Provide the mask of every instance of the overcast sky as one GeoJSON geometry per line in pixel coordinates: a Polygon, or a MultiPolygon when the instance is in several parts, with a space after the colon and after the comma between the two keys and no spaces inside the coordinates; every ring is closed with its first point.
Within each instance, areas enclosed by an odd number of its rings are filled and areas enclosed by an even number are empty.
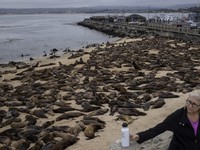
{"type": "Polygon", "coordinates": [[[148,6],[148,5],[153,7],[160,6],[167,6],[183,4],[188,4],[199,3],[200,1],[200,0],[0,0],[0,8],[56,8],[61,7],[59,8],[74,7],[78,7],[97,6],[148,6]]]}

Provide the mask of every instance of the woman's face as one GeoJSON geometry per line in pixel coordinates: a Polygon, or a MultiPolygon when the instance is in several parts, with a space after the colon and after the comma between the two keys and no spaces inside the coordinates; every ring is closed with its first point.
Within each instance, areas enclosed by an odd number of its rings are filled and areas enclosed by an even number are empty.
{"type": "Polygon", "coordinates": [[[195,113],[199,111],[200,109],[200,99],[197,98],[192,96],[188,96],[190,97],[186,100],[186,104],[187,110],[189,113],[195,113]]]}

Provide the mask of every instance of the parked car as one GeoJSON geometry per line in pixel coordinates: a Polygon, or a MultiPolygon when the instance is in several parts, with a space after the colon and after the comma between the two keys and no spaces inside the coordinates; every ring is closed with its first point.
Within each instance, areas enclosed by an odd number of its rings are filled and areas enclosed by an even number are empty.
{"type": "Polygon", "coordinates": [[[194,22],[190,24],[190,29],[197,29],[197,24],[194,22]]]}

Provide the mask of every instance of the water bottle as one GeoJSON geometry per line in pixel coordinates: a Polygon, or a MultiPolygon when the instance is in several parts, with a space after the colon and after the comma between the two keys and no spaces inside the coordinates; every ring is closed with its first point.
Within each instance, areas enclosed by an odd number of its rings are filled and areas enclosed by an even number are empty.
{"type": "Polygon", "coordinates": [[[130,143],[129,138],[129,131],[128,124],[127,123],[123,123],[122,126],[121,133],[122,134],[121,137],[122,135],[121,140],[122,147],[129,147],[130,143]]]}

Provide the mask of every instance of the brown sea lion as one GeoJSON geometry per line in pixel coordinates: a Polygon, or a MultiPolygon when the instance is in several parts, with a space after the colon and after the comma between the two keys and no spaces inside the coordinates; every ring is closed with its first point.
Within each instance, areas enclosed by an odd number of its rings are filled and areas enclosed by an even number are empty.
{"type": "Polygon", "coordinates": [[[165,102],[164,99],[160,98],[159,98],[155,101],[154,102],[154,103],[151,108],[152,109],[161,108],[164,104],[165,106],[165,102]]]}
{"type": "Polygon", "coordinates": [[[5,121],[0,124],[0,128],[4,127],[13,123],[14,122],[20,122],[21,120],[21,118],[11,118],[5,121]]]}
{"type": "Polygon", "coordinates": [[[55,144],[52,149],[53,150],[63,150],[72,145],[76,143],[79,139],[76,137],[71,137],[67,139],[63,139],[55,144]]]}
{"type": "Polygon", "coordinates": [[[98,109],[88,114],[87,116],[95,116],[102,115],[108,112],[109,109],[105,108],[106,109],[98,109]]]}
{"type": "Polygon", "coordinates": [[[129,124],[130,124],[135,120],[138,118],[134,119],[130,116],[128,115],[118,115],[116,119],[114,120],[119,120],[120,119],[127,122],[129,124]]]}
{"type": "Polygon", "coordinates": [[[83,120],[92,120],[96,121],[105,125],[106,123],[106,122],[102,120],[97,117],[93,117],[85,115],[83,118],[83,120]]]}
{"type": "Polygon", "coordinates": [[[49,132],[51,131],[42,131],[39,135],[40,139],[38,140],[41,141],[41,139],[44,143],[48,143],[54,140],[54,137],[52,133],[49,132]]]}
{"type": "Polygon", "coordinates": [[[24,122],[16,123],[12,123],[11,126],[13,128],[23,128],[28,125],[29,122],[27,121],[22,121],[24,122]]]}
{"type": "Polygon", "coordinates": [[[11,146],[12,150],[27,150],[29,148],[30,144],[30,143],[25,140],[25,139],[21,139],[11,144],[11,146]]]}
{"type": "Polygon", "coordinates": [[[101,125],[103,124],[97,123],[99,124],[93,123],[88,125],[87,125],[84,131],[84,135],[89,139],[93,139],[95,137],[95,133],[98,129],[102,129],[105,127],[101,125]]]}
{"type": "Polygon", "coordinates": [[[40,150],[40,149],[43,145],[42,141],[39,141],[35,142],[35,144],[28,150],[40,150]]]}
{"type": "Polygon", "coordinates": [[[76,123],[71,129],[70,133],[71,133],[77,136],[79,133],[85,129],[85,124],[83,122],[80,121],[76,122],[76,123]]]}
{"type": "Polygon", "coordinates": [[[45,121],[47,122],[43,123],[42,128],[44,129],[50,126],[55,123],[55,120],[51,120],[53,121],[45,121]]]}
{"type": "Polygon", "coordinates": [[[7,145],[7,146],[11,144],[11,139],[9,137],[5,136],[0,136],[0,143],[7,145]]]}
{"type": "Polygon", "coordinates": [[[46,114],[45,113],[47,112],[42,109],[39,110],[34,110],[32,114],[39,118],[48,118],[46,114]]]}
{"type": "Polygon", "coordinates": [[[37,118],[33,117],[35,116],[30,115],[26,115],[25,117],[27,122],[28,120],[28,125],[35,125],[37,122],[37,118]]]}
{"type": "Polygon", "coordinates": [[[81,105],[83,108],[84,109],[80,111],[87,112],[93,111],[99,109],[101,108],[98,106],[94,106],[90,104],[91,103],[87,101],[83,101],[81,104],[81,105]]]}
{"type": "Polygon", "coordinates": [[[0,147],[0,150],[13,150],[8,146],[6,146],[4,145],[0,147]]]}
{"type": "Polygon", "coordinates": [[[143,116],[147,114],[144,112],[142,112],[134,108],[118,108],[118,113],[120,114],[134,116],[143,116]]]}
{"type": "Polygon", "coordinates": [[[22,131],[22,129],[17,129],[19,128],[15,129],[9,128],[11,129],[7,129],[1,132],[0,131],[0,136],[4,136],[8,137],[12,140],[18,140],[21,138],[18,137],[18,133],[22,131]]]}
{"type": "Polygon", "coordinates": [[[71,131],[71,127],[69,126],[54,126],[51,128],[55,131],[64,132],[66,133],[70,133],[71,131]]]}
{"type": "Polygon", "coordinates": [[[117,113],[118,105],[114,105],[110,107],[110,114],[112,117],[115,113],[116,111],[117,113]]]}
{"type": "Polygon", "coordinates": [[[38,136],[37,136],[41,131],[42,130],[30,129],[26,129],[28,130],[24,130],[18,133],[17,136],[22,139],[24,139],[31,142],[35,142],[38,141],[38,136]]]}
{"type": "Polygon", "coordinates": [[[56,113],[63,113],[68,111],[72,111],[76,110],[76,109],[69,106],[64,106],[66,107],[62,107],[55,109],[53,109],[53,112],[56,113]]]}
{"type": "Polygon", "coordinates": [[[84,114],[80,112],[69,112],[65,113],[62,115],[56,118],[56,121],[59,121],[65,119],[73,118],[81,116],[85,115],[84,114]]]}

